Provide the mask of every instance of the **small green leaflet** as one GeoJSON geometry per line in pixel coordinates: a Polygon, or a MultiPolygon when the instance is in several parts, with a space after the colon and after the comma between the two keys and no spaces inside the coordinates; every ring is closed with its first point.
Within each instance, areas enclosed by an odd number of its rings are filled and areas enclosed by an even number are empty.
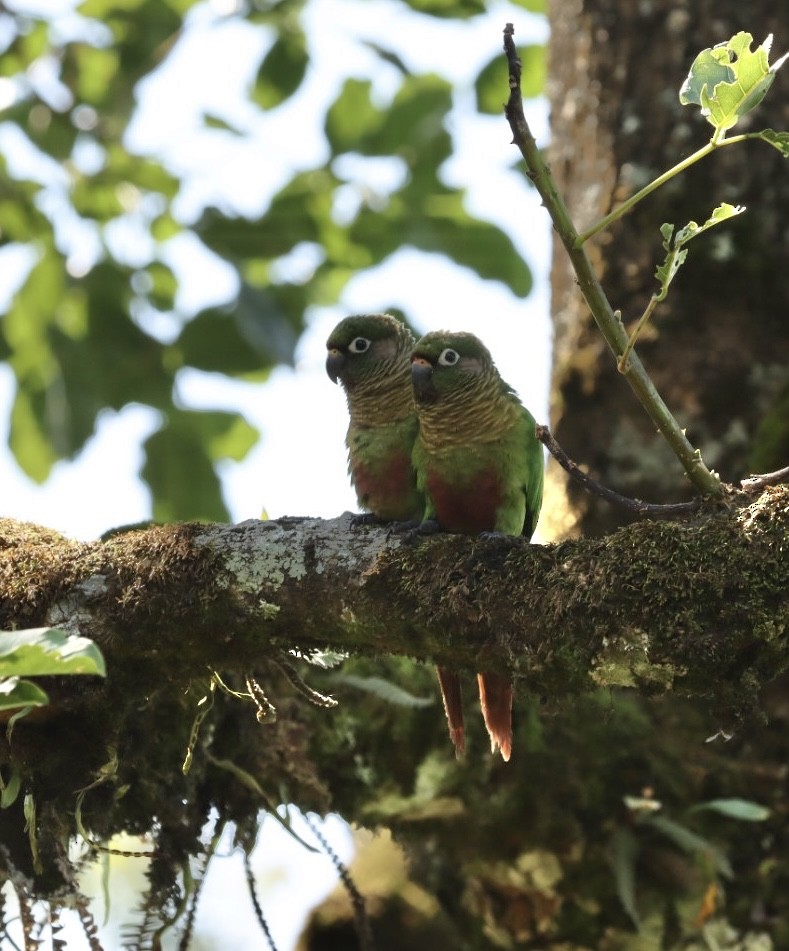
{"type": "Polygon", "coordinates": [[[679,93],[680,102],[684,105],[693,104],[700,106],[703,115],[721,135],[735,125],[739,118],[757,106],[761,101],[774,80],[776,72],[787,58],[787,53],[770,67],[768,61],[773,38],[771,33],[755,51],[750,50],[754,38],[750,33],[740,32],[726,42],[704,50],[697,56],[679,93]]]}
{"type": "Polygon", "coordinates": [[[23,680],[17,677],[0,679],[0,710],[4,710],[27,706],[44,706],[49,702],[47,694],[31,681],[23,680]]]}
{"type": "Polygon", "coordinates": [[[664,223],[660,229],[663,239],[663,246],[667,253],[663,264],[657,267],[655,275],[661,286],[661,291],[656,295],[657,301],[663,301],[668,291],[669,285],[687,257],[688,249],[683,246],[698,235],[712,227],[746,211],[745,206],[734,206],[727,203],[723,203],[714,209],[707,221],[700,225],[693,220],[674,233],[674,224],[664,223]]]}
{"type": "Polygon", "coordinates": [[[636,864],[640,850],[640,846],[633,832],[628,827],[618,827],[612,835],[609,848],[616,884],[617,893],[621,903],[637,930],[640,930],[641,924],[636,902],[636,864]]]}
{"type": "Polygon", "coordinates": [[[0,633],[0,677],[80,674],[107,675],[104,660],[98,648],[91,640],[51,628],[38,628],[0,633]]]}
{"type": "Polygon", "coordinates": [[[695,812],[706,810],[716,812],[724,816],[742,821],[757,822],[765,821],[770,815],[769,809],[754,802],[737,798],[711,800],[693,807],[690,811],[695,812]]]}
{"type": "Polygon", "coordinates": [[[689,854],[699,854],[706,857],[719,875],[728,879],[732,879],[734,874],[728,859],[719,849],[706,839],[680,824],[663,816],[652,816],[644,821],[644,825],[650,826],[661,833],[683,851],[689,854]]]}
{"type": "Polygon", "coordinates": [[[20,678],[29,676],[83,674],[106,675],[104,660],[97,646],[87,638],[71,635],[58,629],[38,628],[0,633],[0,710],[47,705],[49,701],[47,694],[33,682],[20,678]]]}
{"type": "Polygon", "coordinates": [[[333,684],[346,685],[369,693],[393,705],[412,708],[426,707],[434,704],[434,698],[430,697],[424,698],[412,694],[395,684],[382,678],[373,676],[364,677],[348,674],[338,674],[331,678],[333,684]]]}
{"type": "Polygon", "coordinates": [[[21,772],[17,769],[13,769],[10,777],[7,783],[3,785],[0,783],[1,788],[0,793],[0,808],[4,809],[9,807],[15,802],[20,790],[22,777],[21,772]]]}
{"type": "Polygon", "coordinates": [[[784,158],[789,158],[789,132],[776,132],[771,129],[766,129],[757,134],[760,138],[778,150],[784,158]]]}
{"type": "Polygon", "coordinates": [[[675,227],[669,223],[664,223],[660,229],[664,239],[663,246],[667,253],[663,264],[657,266],[655,276],[661,285],[660,292],[656,295],[657,301],[662,301],[666,297],[670,283],[686,259],[688,250],[672,245],[672,237],[675,227]]]}

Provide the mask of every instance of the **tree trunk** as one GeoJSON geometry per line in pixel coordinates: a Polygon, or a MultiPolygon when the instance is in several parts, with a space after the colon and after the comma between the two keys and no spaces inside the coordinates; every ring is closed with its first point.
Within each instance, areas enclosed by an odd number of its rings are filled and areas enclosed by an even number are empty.
{"type": "MultiPolygon", "coordinates": [[[[750,142],[721,150],[654,193],[625,218],[587,244],[613,307],[621,309],[626,326],[635,321],[658,286],[653,274],[663,255],[659,226],[666,221],[682,227],[691,219],[702,223],[722,201],[747,206],[748,212],[692,243],[686,263],[651,319],[651,334],[636,347],[657,387],[708,465],[729,481],[789,464],[789,284],[785,262],[789,259],[789,165],[766,143],[750,142]]],[[[552,36],[549,93],[551,105],[551,165],[579,231],[585,229],[663,171],[705,144],[713,130],[694,107],[682,107],[677,94],[697,53],[743,30],[753,33],[756,45],[775,32],[775,61],[789,44],[789,9],[777,0],[749,3],[745,20],[739,0],[690,3],[662,0],[647,4],[605,0],[556,0],[550,6],[552,36]]],[[[556,241],[552,280],[555,323],[554,428],[558,441],[573,459],[620,493],[669,502],[692,494],[680,467],[622,379],[576,287],[563,250],[556,241]]],[[[568,529],[596,535],[625,520],[621,512],[570,487],[568,529]]],[[[771,127],[789,131],[789,71],[780,71],[765,100],[734,132],[771,127]]]]}

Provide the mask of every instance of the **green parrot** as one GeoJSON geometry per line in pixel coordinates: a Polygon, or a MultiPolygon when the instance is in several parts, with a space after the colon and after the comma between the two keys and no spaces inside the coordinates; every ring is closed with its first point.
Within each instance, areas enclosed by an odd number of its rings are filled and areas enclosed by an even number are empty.
{"type": "MultiPolygon", "coordinates": [[[[535,433],[535,420],[506,382],[501,378],[486,347],[473,334],[438,331],[422,336],[412,353],[412,379],[419,426],[413,456],[418,488],[426,495],[424,521],[435,520],[444,531],[469,534],[492,532],[531,537],[537,522],[543,493],[543,452],[535,433]]],[[[510,759],[512,744],[512,686],[506,677],[484,671],[478,675],[481,708],[494,754],[498,747],[505,762],[510,759]]],[[[464,748],[464,729],[459,680],[455,672],[438,668],[451,737],[459,754],[464,748]]]]}
{"type": "Polygon", "coordinates": [[[412,334],[402,322],[387,314],[348,316],[336,326],[327,340],[326,371],[333,382],[340,382],[345,390],[350,418],[346,440],[349,462],[349,472],[360,507],[372,515],[384,521],[420,520],[424,509],[424,497],[418,489],[412,462],[412,452],[418,428],[411,383],[410,356],[414,341],[412,334]]]}

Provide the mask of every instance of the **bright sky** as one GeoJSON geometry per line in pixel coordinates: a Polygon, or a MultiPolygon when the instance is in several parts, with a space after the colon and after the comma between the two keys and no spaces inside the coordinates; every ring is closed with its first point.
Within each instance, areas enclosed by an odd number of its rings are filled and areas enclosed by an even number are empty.
{"type": "MultiPolygon", "coordinates": [[[[361,41],[382,38],[413,70],[437,70],[462,85],[448,122],[457,149],[442,171],[447,182],[468,188],[468,211],[503,226],[534,270],[535,290],[525,301],[440,257],[404,248],[378,268],[353,278],[337,308],[317,308],[308,314],[309,328],[299,343],[295,369],[279,368],[265,386],[244,384],[196,371],[184,372],[178,380],[178,394],[188,406],[238,410],[263,432],[261,442],[242,463],[222,466],[223,490],[234,521],[258,516],[264,507],[271,518],[286,514],[330,517],[357,506],[347,478],[344,438],[347,423],[344,395],[324,374],[325,341],[334,324],[349,313],[374,312],[393,302],[408,312],[422,332],[442,328],[474,331],[486,342],[504,376],[540,421],[546,421],[550,335],[547,275],[551,240],[547,215],[522,175],[510,171],[517,155],[504,117],[482,117],[474,112],[472,78],[500,48],[504,22],[514,22],[519,43],[543,42],[548,34],[545,20],[507,3],[492,3],[486,15],[454,23],[417,16],[396,0],[312,0],[304,10],[312,64],[304,90],[282,107],[265,114],[243,99],[271,35],[234,20],[235,0],[206,0],[189,16],[189,26],[163,66],[139,88],[139,111],[127,133],[128,146],[157,154],[186,180],[176,210],[189,222],[207,202],[250,214],[260,213],[292,173],[323,160],[326,147],[319,133],[324,112],[347,74],[373,79],[383,100],[394,92],[396,77],[361,41]],[[221,117],[246,134],[237,137],[202,125],[205,112],[221,117]],[[314,138],[302,133],[312,125],[314,138]]],[[[77,538],[92,539],[109,527],[150,518],[150,494],[136,476],[143,461],[140,443],[157,425],[154,411],[138,405],[101,415],[95,435],[75,462],[58,464],[46,486],[36,487],[20,471],[7,451],[0,451],[2,514],[43,524],[77,538]]],[[[183,281],[177,304],[187,313],[234,296],[233,275],[186,236],[172,240],[167,257],[183,281]]],[[[68,34],[85,28],[69,12],[77,0],[14,0],[11,8],[61,13],[60,28],[68,34]]],[[[335,880],[330,868],[321,876],[314,860],[311,871],[299,864],[300,895],[318,898],[335,880]]],[[[14,249],[0,257],[0,309],[19,280],[20,265],[14,249]]],[[[0,447],[5,445],[14,385],[9,368],[0,365],[0,447]]],[[[27,175],[40,166],[9,129],[0,124],[0,150],[24,164],[27,175]]],[[[219,907],[244,888],[235,877],[222,874],[202,902],[219,907]]],[[[283,923],[297,911],[288,901],[274,900],[286,916],[271,922],[281,951],[291,948],[296,933],[283,923]]],[[[546,141],[547,106],[541,101],[527,104],[528,118],[539,141],[546,141]]],[[[130,255],[146,252],[145,237],[126,226],[116,238],[130,255]]],[[[367,163],[358,171],[380,185],[392,184],[392,165],[367,163]]],[[[347,857],[349,848],[344,824],[337,823],[332,842],[347,857]]],[[[50,200],[57,204],[57,178],[47,164],[36,173],[53,185],[50,200]]],[[[226,947],[266,947],[239,940],[226,947]]],[[[272,846],[275,864],[283,854],[272,846]]],[[[234,923],[225,914],[222,929],[234,923]]]]}
{"type": "MultiPolygon", "coordinates": [[[[504,118],[478,116],[473,110],[471,83],[479,67],[500,49],[503,23],[513,21],[522,43],[545,39],[545,20],[505,3],[493,4],[486,16],[451,24],[414,15],[395,0],[320,0],[307,5],[305,19],[314,64],[304,90],[280,108],[264,115],[243,97],[270,39],[267,32],[223,15],[231,0],[201,3],[190,17],[190,26],[162,67],[141,86],[139,114],[127,133],[130,147],[158,153],[186,180],[177,208],[188,221],[208,202],[250,213],[260,212],[295,168],[307,168],[322,159],[326,147],[319,133],[321,119],[346,73],[374,77],[381,96],[391,95],[395,78],[359,40],[381,37],[415,70],[434,68],[469,86],[447,120],[458,149],[443,170],[447,181],[467,187],[469,211],[504,226],[533,268],[537,288],[524,302],[505,289],[441,258],[404,249],[380,266],[351,280],[338,308],[314,308],[297,351],[296,369],[278,369],[266,386],[238,383],[197,371],[184,372],[178,380],[179,396],[189,405],[239,410],[264,433],[261,442],[241,464],[229,462],[221,467],[225,497],[234,520],[258,516],[264,507],[271,517],[289,514],[332,516],[356,505],[347,477],[344,438],[346,423],[344,396],[324,375],[325,340],[335,323],[350,312],[374,312],[393,302],[407,310],[422,331],[444,328],[470,330],[484,338],[505,377],[540,421],[547,419],[549,329],[547,280],[550,226],[536,194],[510,167],[516,156],[504,118]],[[205,111],[223,117],[247,133],[243,138],[203,126],[205,111]],[[317,128],[314,139],[302,134],[311,124],[317,128]]],[[[45,524],[74,537],[89,539],[112,527],[150,517],[150,494],[135,476],[143,461],[139,443],[156,427],[157,414],[141,406],[129,406],[119,413],[107,412],[100,418],[96,435],[75,462],[59,463],[43,488],[30,483],[7,454],[0,454],[4,514],[45,524]]],[[[186,312],[233,297],[233,276],[218,260],[196,250],[196,242],[187,236],[171,241],[168,259],[184,281],[177,304],[186,312]]],[[[544,102],[531,103],[529,118],[537,135],[544,138],[547,120],[544,102]]],[[[0,365],[0,407],[11,406],[13,375],[0,365]]],[[[13,265],[0,258],[0,305],[13,283],[13,265]]],[[[38,8],[69,8],[69,0],[38,0],[38,8]]],[[[131,256],[140,237],[129,227],[123,234],[131,256]]],[[[0,414],[0,445],[7,440],[7,411],[0,414]]],[[[0,125],[0,148],[15,144],[0,125]]],[[[28,171],[33,158],[24,154],[28,171]]]]}

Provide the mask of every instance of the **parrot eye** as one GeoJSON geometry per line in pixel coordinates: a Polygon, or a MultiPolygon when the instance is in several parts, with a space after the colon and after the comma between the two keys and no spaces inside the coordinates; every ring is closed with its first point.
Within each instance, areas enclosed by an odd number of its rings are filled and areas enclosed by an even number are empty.
{"type": "Polygon", "coordinates": [[[438,363],[443,366],[453,366],[457,364],[460,358],[459,354],[454,349],[446,348],[441,353],[438,358],[438,363]]]}
{"type": "Polygon", "coordinates": [[[358,354],[366,352],[370,346],[370,340],[362,337],[355,337],[350,343],[348,348],[350,352],[358,354]]]}

